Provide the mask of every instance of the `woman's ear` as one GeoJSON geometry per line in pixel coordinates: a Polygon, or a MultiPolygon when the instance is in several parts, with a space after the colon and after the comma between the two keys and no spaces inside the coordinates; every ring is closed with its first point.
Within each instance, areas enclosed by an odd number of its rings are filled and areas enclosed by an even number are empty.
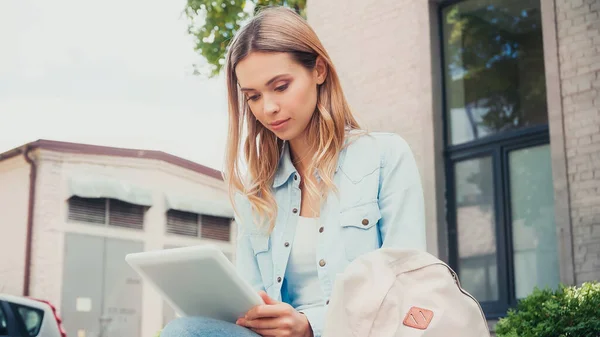
{"type": "Polygon", "coordinates": [[[327,64],[324,59],[320,56],[318,56],[315,64],[314,73],[316,78],[315,78],[318,85],[324,84],[323,83],[327,77],[328,73],[328,68],[327,64]]]}

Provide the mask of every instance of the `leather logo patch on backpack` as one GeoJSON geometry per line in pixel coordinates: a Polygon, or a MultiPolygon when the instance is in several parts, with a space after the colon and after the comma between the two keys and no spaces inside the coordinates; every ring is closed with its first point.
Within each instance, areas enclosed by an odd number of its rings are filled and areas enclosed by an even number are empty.
{"type": "Polygon", "coordinates": [[[425,309],[417,307],[412,307],[407,314],[403,322],[404,325],[417,329],[424,330],[428,327],[433,318],[434,314],[432,311],[425,309]]]}

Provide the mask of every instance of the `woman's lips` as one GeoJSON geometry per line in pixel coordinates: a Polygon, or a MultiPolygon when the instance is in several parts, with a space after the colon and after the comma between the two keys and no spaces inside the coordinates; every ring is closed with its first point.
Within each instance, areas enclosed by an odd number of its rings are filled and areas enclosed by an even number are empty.
{"type": "Polygon", "coordinates": [[[290,118],[287,119],[281,120],[280,120],[270,123],[271,128],[274,130],[279,130],[283,128],[287,125],[290,118]]]}

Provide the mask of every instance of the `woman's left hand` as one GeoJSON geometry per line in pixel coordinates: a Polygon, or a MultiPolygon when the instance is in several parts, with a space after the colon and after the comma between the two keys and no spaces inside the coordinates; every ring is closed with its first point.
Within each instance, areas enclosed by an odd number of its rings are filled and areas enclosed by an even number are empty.
{"type": "Polygon", "coordinates": [[[256,306],[248,311],[245,316],[237,320],[236,324],[246,327],[250,329],[264,337],[313,337],[312,329],[306,316],[296,311],[293,307],[286,303],[275,301],[262,291],[258,293],[262,297],[265,304],[256,306]]]}

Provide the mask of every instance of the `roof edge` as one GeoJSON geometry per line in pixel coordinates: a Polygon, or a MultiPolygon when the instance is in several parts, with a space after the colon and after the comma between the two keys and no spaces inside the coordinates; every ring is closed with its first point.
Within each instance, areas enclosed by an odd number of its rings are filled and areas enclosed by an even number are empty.
{"type": "Polygon", "coordinates": [[[0,161],[14,157],[21,154],[30,149],[41,149],[66,153],[110,156],[135,158],[159,160],[214,178],[223,181],[223,175],[220,171],[180,157],[161,151],[112,147],[68,142],[41,139],[28,143],[0,154],[0,161]]]}

